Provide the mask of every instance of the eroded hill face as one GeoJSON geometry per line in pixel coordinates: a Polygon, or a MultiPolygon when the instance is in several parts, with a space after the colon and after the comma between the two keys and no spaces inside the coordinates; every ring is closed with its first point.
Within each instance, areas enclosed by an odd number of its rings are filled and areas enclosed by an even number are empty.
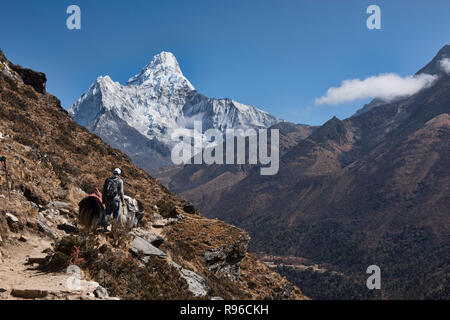
{"type": "Polygon", "coordinates": [[[50,260],[66,264],[68,257],[73,263],[75,246],[80,248],[78,263],[89,279],[97,281],[107,289],[111,295],[132,299],[208,298],[214,296],[232,299],[299,299],[304,297],[299,290],[247,252],[250,239],[245,231],[217,220],[209,220],[196,214],[187,202],[171,193],[154,179],[133,164],[127,156],[104,143],[101,139],[75,123],[61,106],[57,98],[45,92],[45,75],[14,66],[0,53],[0,131],[3,137],[0,141],[0,155],[7,157],[7,167],[12,178],[8,184],[2,176],[0,200],[0,249],[3,253],[0,259],[8,259],[15,246],[21,246],[19,239],[23,233],[32,238],[48,238],[57,244],[55,253],[50,254],[50,260]],[[114,167],[122,168],[126,194],[142,201],[146,213],[137,235],[115,234],[84,237],[68,234],[76,224],[78,202],[89,193],[102,186],[114,167]],[[133,248],[143,244],[146,249],[158,248],[157,254],[132,254],[133,248]],[[195,280],[201,288],[188,285],[187,278],[195,280]],[[146,247],[151,242],[152,248],[146,247]]]}

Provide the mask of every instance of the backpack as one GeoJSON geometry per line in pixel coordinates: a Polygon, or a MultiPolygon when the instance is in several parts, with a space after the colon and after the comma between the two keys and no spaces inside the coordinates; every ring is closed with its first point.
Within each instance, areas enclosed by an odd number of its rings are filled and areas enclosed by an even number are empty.
{"type": "Polygon", "coordinates": [[[105,185],[104,196],[106,196],[108,198],[112,198],[116,197],[119,193],[119,189],[120,179],[116,177],[111,177],[106,180],[105,185]]]}

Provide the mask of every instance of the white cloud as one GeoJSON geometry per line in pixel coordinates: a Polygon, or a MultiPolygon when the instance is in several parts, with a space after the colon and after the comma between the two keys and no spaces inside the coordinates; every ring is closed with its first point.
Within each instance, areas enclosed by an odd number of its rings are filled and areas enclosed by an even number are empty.
{"type": "Polygon", "coordinates": [[[449,74],[450,74],[450,60],[449,58],[445,58],[440,61],[440,62],[442,69],[449,74]]]}
{"type": "Polygon", "coordinates": [[[390,101],[396,98],[409,96],[418,92],[422,89],[431,86],[438,77],[433,75],[426,74],[422,74],[406,77],[402,77],[393,73],[388,73],[367,78],[363,80],[358,79],[344,80],[340,87],[331,87],[327,92],[325,96],[316,99],[315,103],[319,105],[336,105],[361,99],[372,98],[378,98],[386,101],[390,101]]]}

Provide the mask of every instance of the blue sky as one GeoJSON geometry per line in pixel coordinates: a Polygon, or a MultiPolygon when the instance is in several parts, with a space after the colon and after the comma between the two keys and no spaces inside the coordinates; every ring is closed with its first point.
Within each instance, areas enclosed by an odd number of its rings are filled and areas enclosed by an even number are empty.
{"type": "Polygon", "coordinates": [[[241,0],[160,0],[124,1],[84,0],[32,1],[16,0],[2,3],[0,10],[0,47],[11,61],[46,73],[48,78],[48,91],[61,99],[64,107],[70,107],[99,75],[110,75],[113,80],[124,83],[161,51],[170,51],[175,54],[185,75],[201,93],[218,98],[228,97],[263,109],[281,118],[298,123],[321,124],[335,115],[342,119],[351,115],[368,100],[360,100],[335,106],[315,105],[315,99],[323,96],[330,87],[339,86],[342,80],[367,77],[392,71],[404,77],[413,74],[430,61],[441,47],[450,43],[450,0],[415,1],[397,0],[382,1],[346,0],[289,1],[241,0]],[[66,8],[72,4],[80,5],[82,12],[82,31],[71,31],[66,28],[66,8]],[[366,8],[372,4],[380,5],[382,16],[382,30],[368,30],[366,26],[366,8]]]}

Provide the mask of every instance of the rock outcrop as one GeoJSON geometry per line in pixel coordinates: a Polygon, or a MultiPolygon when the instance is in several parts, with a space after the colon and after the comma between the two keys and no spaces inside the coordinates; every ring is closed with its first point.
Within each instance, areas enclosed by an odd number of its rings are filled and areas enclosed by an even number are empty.
{"type": "Polygon", "coordinates": [[[130,251],[139,256],[142,255],[144,256],[141,259],[145,262],[147,262],[149,256],[155,256],[159,258],[165,258],[168,256],[164,252],[157,248],[147,241],[140,237],[136,236],[131,242],[130,251]]]}
{"type": "Polygon", "coordinates": [[[45,74],[40,72],[37,72],[33,70],[26,68],[24,68],[18,65],[12,65],[12,70],[13,70],[18,73],[21,78],[26,85],[30,85],[31,86],[38,92],[42,94],[46,93],[46,85],[47,79],[45,74]]]}
{"type": "Polygon", "coordinates": [[[197,298],[201,298],[205,297],[208,293],[210,289],[206,284],[206,281],[199,275],[192,271],[183,268],[179,265],[172,261],[170,263],[174,268],[178,270],[182,278],[185,279],[189,287],[189,291],[197,298]]]}
{"type": "Polygon", "coordinates": [[[240,281],[240,265],[247,252],[248,244],[249,246],[250,237],[246,234],[244,235],[239,235],[235,242],[229,246],[215,249],[205,252],[204,257],[205,262],[209,270],[213,272],[224,276],[228,278],[233,281],[240,281]]]}

